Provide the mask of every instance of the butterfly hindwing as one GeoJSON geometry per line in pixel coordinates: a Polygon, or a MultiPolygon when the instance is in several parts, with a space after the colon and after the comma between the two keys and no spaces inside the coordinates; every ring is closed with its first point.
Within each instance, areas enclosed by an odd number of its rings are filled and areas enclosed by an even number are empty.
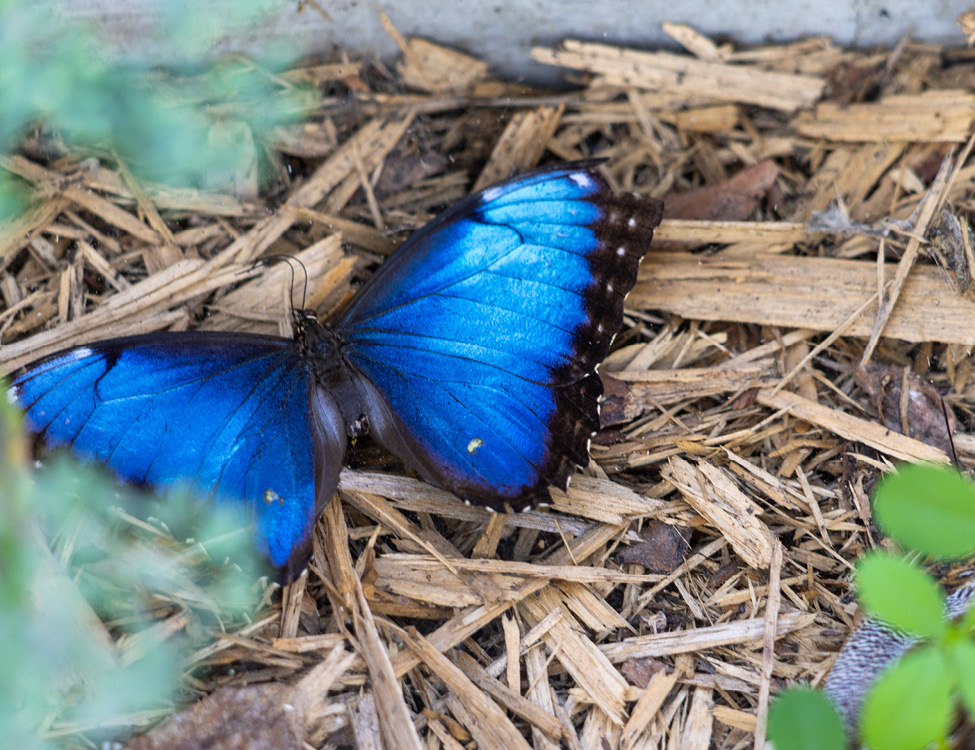
{"type": "Polygon", "coordinates": [[[165,333],[112,340],[61,352],[34,363],[14,376],[11,394],[25,411],[29,427],[51,446],[67,446],[83,458],[103,463],[128,482],[159,487],[181,485],[202,496],[225,502],[243,502],[254,514],[258,546],[276,567],[302,569],[307,559],[314,522],[336,485],[346,440],[337,405],[315,385],[311,372],[291,340],[241,334],[201,333],[165,333]]]}
{"type": "Polygon", "coordinates": [[[348,361],[367,380],[365,409],[378,438],[429,479],[468,499],[495,507],[520,508],[546,499],[549,484],[563,486],[574,466],[588,462],[588,441],[598,428],[598,399],[602,389],[594,368],[605,357],[622,321],[623,299],[635,281],[637,269],[662,211],[658,201],[614,193],[589,164],[541,170],[510,180],[466,199],[410,238],[373,276],[335,328],[348,361]]]}

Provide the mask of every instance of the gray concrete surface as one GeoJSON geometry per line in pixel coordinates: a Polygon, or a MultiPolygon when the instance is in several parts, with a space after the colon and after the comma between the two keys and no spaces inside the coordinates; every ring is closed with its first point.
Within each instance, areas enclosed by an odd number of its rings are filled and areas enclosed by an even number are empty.
{"type": "MultiPolygon", "coordinates": [[[[917,39],[958,46],[965,42],[955,22],[958,14],[973,7],[971,0],[792,0],[683,0],[679,2],[654,2],[650,0],[399,0],[317,0],[327,17],[311,6],[300,7],[298,0],[266,0],[271,13],[260,27],[229,34],[215,51],[234,49],[251,53],[277,43],[321,53],[340,51],[391,58],[397,49],[379,21],[377,8],[382,8],[404,35],[419,35],[460,48],[490,62],[494,70],[507,76],[550,77],[550,72],[530,60],[530,48],[536,44],[551,45],[566,37],[617,42],[648,48],[675,45],[659,28],[663,21],[689,24],[706,34],[747,42],[785,41],[808,35],[829,35],[841,43],[861,46],[892,45],[908,31],[917,39]]],[[[94,19],[106,38],[124,54],[146,54],[166,61],[168,53],[149,33],[163,6],[188,0],[61,0],[58,17],[94,19]]]]}

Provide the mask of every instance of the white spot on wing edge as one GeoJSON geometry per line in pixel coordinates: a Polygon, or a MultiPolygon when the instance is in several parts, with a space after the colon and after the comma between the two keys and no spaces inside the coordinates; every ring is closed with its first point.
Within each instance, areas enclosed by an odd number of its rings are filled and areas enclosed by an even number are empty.
{"type": "Polygon", "coordinates": [[[588,175],[583,173],[571,173],[569,178],[573,183],[582,188],[589,188],[593,186],[594,182],[592,178],[588,175]]]}
{"type": "Polygon", "coordinates": [[[66,360],[77,360],[96,355],[95,352],[90,348],[86,346],[82,346],[74,349],[67,353],[63,359],[66,360]]]}
{"type": "Polygon", "coordinates": [[[481,196],[481,202],[484,203],[492,202],[501,196],[503,192],[502,188],[495,186],[496,187],[491,187],[484,190],[481,196]]]}
{"type": "Polygon", "coordinates": [[[635,218],[631,217],[627,222],[627,226],[631,228],[635,227],[637,223],[635,218]]]}
{"type": "Polygon", "coordinates": [[[20,406],[18,394],[18,386],[10,386],[6,391],[6,396],[7,400],[10,405],[18,407],[20,406]]]}
{"type": "Polygon", "coordinates": [[[616,254],[620,257],[624,256],[626,253],[625,247],[621,246],[617,248],[616,254]]]}
{"type": "Polygon", "coordinates": [[[88,346],[81,346],[44,360],[44,363],[36,368],[36,372],[44,372],[61,366],[66,363],[79,361],[90,357],[101,356],[88,346]]]}

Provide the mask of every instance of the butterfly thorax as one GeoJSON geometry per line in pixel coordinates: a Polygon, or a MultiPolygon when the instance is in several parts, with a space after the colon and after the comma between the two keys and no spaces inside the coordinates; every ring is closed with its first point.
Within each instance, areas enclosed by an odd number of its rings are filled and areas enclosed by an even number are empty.
{"type": "Polygon", "coordinates": [[[293,322],[294,336],[306,360],[310,365],[314,373],[316,381],[323,387],[330,388],[339,383],[349,380],[351,372],[348,366],[342,358],[340,341],[333,331],[318,321],[313,311],[303,310],[293,312],[293,322]]]}
{"type": "Polygon", "coordinates": [[[296,311],[293,316],[294,336],[300,347],[303,357],[308,364],[321,391],[329,394],[340,412],[348,437],[355,438],[369,433],[368,422],[359,376],[343,356],[341,339],[328,327],[319,322],[313,311],[296,311]]]}

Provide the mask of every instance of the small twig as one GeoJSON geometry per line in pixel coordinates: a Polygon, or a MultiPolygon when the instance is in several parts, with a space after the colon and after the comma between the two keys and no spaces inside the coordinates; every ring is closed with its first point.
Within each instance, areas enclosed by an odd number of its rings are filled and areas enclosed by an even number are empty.
{"type": "Polygon", "coordinates": [[[774,539],[770,566],[763,643],[762,664],[760,677],[754,746],[756,750],[764,750],[767,724],[769,699],[771,680],[775,657],[774,646],[781,598],[780,583],[783,549],[779,539],[774,539]]]}

